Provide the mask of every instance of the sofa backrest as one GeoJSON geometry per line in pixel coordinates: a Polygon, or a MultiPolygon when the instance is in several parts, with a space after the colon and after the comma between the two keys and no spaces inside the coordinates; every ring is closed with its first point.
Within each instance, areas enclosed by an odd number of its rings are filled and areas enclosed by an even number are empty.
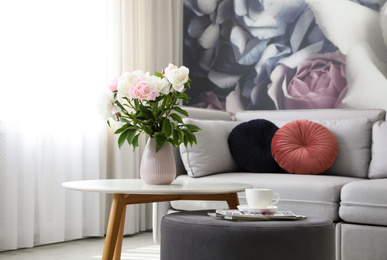
{"type": "Polygon", "coordinates": [[[288,122],[299,119],[305,119],[314,121],[317,120],[324,120],[343,119],[363,117],[369,118],[373,123],[377,121],[386,119],[386,111],[382,109],[312,109],[300,109],[298,110],[254,110],[244,111],[236,113],[235,118],[236,121],[247,121],[259,118],[266,119],[273,122],[288,122]]]}
{"type": "Polygon", "coordinates": [[[231,115],[229,112],[221,111],[222,110],[207,109],[194,107],[184,106],[182,108],[188,112],[189,116],[189,118],[201,119],[210,120],[220,120],[231,121],[232,119],[231,115]]]}
{"type": "Polygon", "coordinates": [[[384,121],[386,117],[386,111],[381,109],[319,109],[315,110],[293,110],[245,111],[237,113],[234,118],[238,121],[247,121],[260,118],[268,120],[280,127],[289,122],[300,119],[307,119],[321,124],[327,127],[335,136],[339,145],[339,152],[335,162],[332,167],[325,172],[326,174],[353,177],[368,178],[368,171],[371,160],[372,132],[372,127],[374,123],[381,120],[384,121]]]}
{"type": "MultiPolygon", "coordinates": [[[[376,121],[386,121],[386,111],[381,109],[319,109],[311,110],[253,110],[239,112],[234,116],[235,120],[242,122],[260,118],[268,120],[280,127],[289,122],[299,119],[306,119],[320,123],[328,128],[337,138],[339,145],[339,154],[333,166],[324,174],[364,178],[368,178],[368,171],[371,160],[372,130],[372,126],[376,121]]],[[[183,107],[189,114],[189,118],[212,120],[222,120],[229,121],[233,120],[230,114],[227,112],[215,110],[191,107],[183,107]]],[[[186,174],[185,168],[182,162],[179,150],[175,149],[175,154],[177,174],[186,174]]]]}

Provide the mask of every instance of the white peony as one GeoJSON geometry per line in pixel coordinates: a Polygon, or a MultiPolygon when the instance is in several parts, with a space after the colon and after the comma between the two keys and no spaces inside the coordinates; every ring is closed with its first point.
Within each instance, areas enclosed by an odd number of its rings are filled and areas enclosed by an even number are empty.
{"type": "Polygon", "coordinates": [[[170,91],[170,84],[166,78],[162,78],[155,76],[148,76],[150,77],[146,77],[145,80],[150,86],[155,86],[158,93],[160,94],[167,95],[170,91]]]}
{"type": "Polygon", "coordinates": [[[108,91],[108,92],[103,93],[98,102],[98,106],[101,116],[106,120],[110,119],[109,118],[109,117],[113,117],[114,120],[118,120],[116,118],[116,113],[120,112],[120,108],[118,106],[114,105],[115,100],[113,92],[108,91]]]}
{"type": "Polygon", "coordinates": [[[130,89],[135,86],[138,78],[144,78],[149,76],[149,72],[145,73],[141,70],[137,70],[133,72],[124,72],[118,80],[117,88],[118,92],[121,97],[126,97],[130,98],[130,89]]]}
{"type": "Polygon", "coordinates": [[[164,72],[165,76],[172,85],[173,88],[177,91],[181,92],[184,88],[184,84],[188,81],[189,77],[188,75],[189,73],[189,69],[184,66],[182,66],[179,68],[172,64],[168,64],[170,65],[168,67],[164,69],[164,72]]]}

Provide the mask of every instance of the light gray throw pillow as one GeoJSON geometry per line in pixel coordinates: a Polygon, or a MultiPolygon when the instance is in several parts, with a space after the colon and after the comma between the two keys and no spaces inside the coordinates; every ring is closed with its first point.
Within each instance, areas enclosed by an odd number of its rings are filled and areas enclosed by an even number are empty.
{"type": "Polygon", "coordinates": [[[379,121],[373,125],[372,138],[372,158],[369,169],[369,178],[373,179],[380,178],[387,178],[387,162],[386,158],[387,152],[387,122],[383,121],[379,121]]]}
{"type": "Polygon", "coordinates": [[[327,174],[353,177],[368,178],[368,170],[371,159],[371,147],[372,125],[372,120],[362,117],[360,118],[333,120],[328,120],[320,121],[318,122],[328,128],[336,137],[338,144],[338,154],[335,163],[326,172],[327,174]]]}
{"type": "Polygon", "coordinates": [[[192,148],[189,144],[186,148],[183,144],[179,147],[181,158],[188,175],[192,177],[200,177],[216,173],[237,171],[240,168],[231,155],[228,145],[228,137],[234,127],[242,122],[215,120],[203,120],[188,118],[184,118],[183,121],[187,124],[194,124],[201,128],[203,131],[195,133],[197,140],[197,145],[193,144],[192,148]]]}

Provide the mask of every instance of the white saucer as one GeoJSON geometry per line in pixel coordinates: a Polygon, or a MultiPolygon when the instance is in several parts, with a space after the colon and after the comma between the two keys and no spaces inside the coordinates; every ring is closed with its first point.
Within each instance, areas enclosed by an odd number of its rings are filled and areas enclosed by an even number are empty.
{"type": "Polygon", "coordinates": [[[276,206],[270,206],[266,208],[251,208],[247,205],[241,205],[237,206],[240,211],[244,211],[250,213],[269,213],[274,212],[278,210],[278,207],[276,206]]]}

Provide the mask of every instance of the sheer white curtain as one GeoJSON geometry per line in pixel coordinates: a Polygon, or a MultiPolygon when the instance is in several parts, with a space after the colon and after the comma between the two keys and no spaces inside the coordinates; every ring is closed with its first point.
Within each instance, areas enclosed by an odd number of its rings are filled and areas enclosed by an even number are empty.
{"type": "MultiPolygon", "coordinates": [[[[15,0],[11,1],[0,1],[0,217],[0,251],[56,242],[88,236],[102,236],[105,231],[110,199],[98,194],[67,191],[60,186],[62,182],[72,180],[110,178],[138,178],[138,171],[144,140],[141,147],[134,152],[127,145],[118,151],[113,129],[106,129],[106,123],[100,120],[96,107],[96,101],[109,80],[125,71],[140,69],[149,71],[160,70],[170,62],[180,65],[181,57],[181,0],[15,0]]],[[[137,205],[128,207],[125,233],[132,233],[151,228],[150,206],[137,205]]]]}
{"type": "MultiPolygon", "coordinates": [[[[152,73],[156,71],[160,72],[164,68],[170,63],[181,65],[182,57],[182,0],[110,0],[109,11],[109,67],[108,76],[112,79],[120,75],[124,72],[139,69],[152,73]]],[[[140,146],[134,153],[132,148],[126,145],[119,149],[117,147],[117,137],[110,133],[108,141],[108,152],[109,156],[108,165],[108,178],[139,178],[139,168],[142,152],[146,142],[144,135],[140,141],[140,146]]],[[[150,205],[131,205],[127,207],[126,218],[125,234],[130,234],[151,228],[152,218],[150,205]]],[[[116,128],[112,127],[111,132],[116,128]]]]}
{"type": "Polygon", "coordinates": [[[106,85],[107,47],[107,0],[16,0],[0,2],[0,171],[0,250],[7,250],[61,241],[88,236],[99,236],[104,234],[104,198],[98,194],[67,191],[60,186],[63,181],[104,178],[106,174],[100,163],[103,153],[101,147],[105,124],[100,120],[97,110],[96,101],[100,92],[106,85]]]}

